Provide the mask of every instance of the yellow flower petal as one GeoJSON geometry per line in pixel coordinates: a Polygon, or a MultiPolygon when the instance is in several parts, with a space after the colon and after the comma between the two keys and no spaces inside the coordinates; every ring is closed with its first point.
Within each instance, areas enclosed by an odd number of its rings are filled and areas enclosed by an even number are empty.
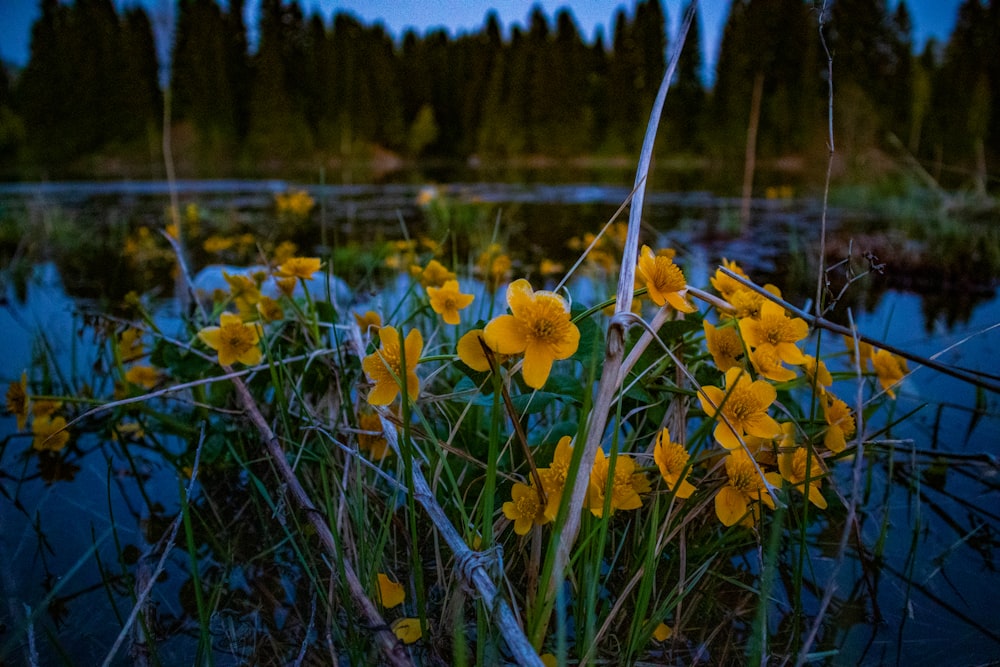
{"type": "Polygon", "coordinates": [[[405,644],[412,644],[421,638],[422,634],[420,626],[420,622],[418,618],[403,618],[395,620],[391,625],[391,629],[398,639],[405,644]]]}
{"type": "Polygon", "coordinates": [[[715,497],[715,507],[716,513],[721,522],[726,526],[731,526],[735,524],[746,514],[748,506],[746,499],[743,494],[733,487],[728,485],[722,488],[715,497]]]}
{"type": "Polygon", "coordinates": [[[383,606],[388,609],[396,606],[402,603],[405,599],[405,590],[402,585],[394,581],[390,580],[386,574],[380,572],[377,575],[379,597],[383,606]]]}

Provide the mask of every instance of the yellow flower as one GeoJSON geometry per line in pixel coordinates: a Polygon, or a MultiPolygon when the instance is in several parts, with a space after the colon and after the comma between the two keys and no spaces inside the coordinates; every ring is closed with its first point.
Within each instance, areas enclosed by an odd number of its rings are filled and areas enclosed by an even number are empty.
{"type": "MultiPolygon", "coordinates": [[[[711,284],[721,296],[731,303],[731,297],[735,292],[746,290],[746,287],[736,280],[725,274],[718,268],[713,276],[710,279],[711,284]]],[[[749,280],[747,274],[734,262],[723,259],[722,262],[723,267],[744,278],[749,280]]]]}
{"type": "Polygon", "coordinates": [[[215,254],[223,252],[232,248],[235,244],[235,240],[229,237],[224,237],[216,235],[210,235],[203,243],[203,249],[210,254],[215,254]]]}
{"type": "Polygon", "coordinates": [[[377,575],[379,598],[384,608],[389,609],[402,604],[405,599],[405,590],[402,585],[390,579],[386,574],[379,572],[377,575]]]}
{"type": "Polygon", "coordinates": [[[829,426],[824,437],[824,445],[831,451],[838,453],[843,451],[846,447],[846,439],[854,434],[856,429],[855,419],[846,403],[833,395],[828,393],[827,400],[823,402],[823,409],[825,420],[829,426]]]}
{"type": "Polygon", "coordinates": [[[456,274],[450,271],[445,267],[436,259],[432,259],[420,273],[420,279],[421,283],[425,288],[432,287],[440,287],[444,286],[446,282],[456,278],[456,274]]]}
{"type": "Polygon", "coordinates": [[[579,330],[570,320],[569,306],[559,295],[548,291],[534,292],[527,280],[520,279],[507,286],[507,301],[512,314],[499,316],[487,324],[484,330],[484,337],[490,348],[507,355],[524,353],[523,377],[526,383],[532,388],[539,389],[545,384],[554,361],[568,358],[576,352],[580,336],[579,330]]]}
{"type": "MultiPolygon", "coordinates": [[[[484,333],[483,329],[474,329],[469,331],[460,338],[457,345],[457,352],[459,359],[473,370],[479,372],[483,372],[491,370],[489,361],[482,347],[481,341],[485,345],[484,333]]],[[[499,354],[494,349],[494,357],[497,364],[501,364],[508,359],[506,355],[499,354]]]]}
{"type": "Polygon", "coordinates": [[[783,307],[767,299],[761,304],[759,319],[745,318],[740,320],[739,326],[744,339],[751,348],[758,348],[770,345],[779,359],[790,364],[805,364],[805,358],[795,343],[808,335],[808,324],[800,318],[788,318],[783,307]]]}
{"type": "Polygon", "coordinates": [[[671,441],[668,429],[664,427],[657,435],[653,455],[656,463],[669,489],[675,492],[678,498],[688,498],[697,489],[687,481],[689,453],[682,445],[671,441]]]}
{"type": "Polygon", "coordinates": [[[320,258],[310,257],[291,257],[281,264],[278,268],[275,275],[281,278],[287,278],[292,277],[304,280],[312,280],[315,273],[320,270],[321,262],[320,258]]]}
{"type": "Polygon", "coordinates": [[[33,439],[33,449],[38,450],[61,451],[69,441],[69,433],[66,429],[67,421],[61,416],[53,417],[49,415],[40,416],[36,415],[32,423],[33,439]]]}
{"type": "Polygon", "coordinates": [[[440,287],[427,286],[427,290],[432,308],[435,312],[441,315],[445,323],[455,325],[460,323],[459,311],[469,306],[475,298],[473,294],[464,294],[460,292],[458,280],[448,280],[440,287]]]}
{"type": "MultiPolygon", "coordinates": [[[[629,455],[619,454],[615,460],[614,476],[611,485],[610,511],[637,509],[643,505],[639,494],[649,492],[652,486],[644,473],[635,472],[635,462],[629,455]]],[[[610,468],[610,459],[606,457],[602,449],[597,449],[593,466],[590,474],[587,504],[593,514],[599,517],[603,516],[603,512],[608,484],[608,475],[610,468]]]]}
{"type": "Polygon", "coordinates": [[[558,658],[554,655],[550,653],[540,654],[539,658],[544,666],[545,667],[559,667],[559,662],[558,658]]]}
{"type": "Polygon", "coordinates": [[[703,323],[706,345],[718,369],[724,372],[735,367],[740,367],[740,359],[744,354],[744,349],[742,341],[735,327],[727,326],[717,328],[705,319],[703,323]]]}
{"type": "Polygon", "coordinates": [[[384,434],[383,426],[379,415],[369,412],[364,412],[358,415],[358,426],[360,431],[358,435],[358,448],[368,452],[371,459],[375,461],[380,461],[393,453],[384,434]]]}
{"type": "Polygon", "coordinates": [[[564,268],[563,264],[547,258],[543,258],[539,265],[539,273],[544,276],[554,275],[563,272],[564,268]]]}
{"type": "Polygon", "coordinates": [[[44,400],[38,400],[33,402],[32,407],[32,413],[37,418],[41,417],[42,418],[53,415],[62,405],[62,401],[44,400]]]}
{"type": "Polygon", "coordinates": [[[377,334],[381,327],[381,317],[376,311],[368,310],[362,315],[354,314],[354,318],[363,335],[377,334]]]}
{"type": "Polygon", "coordinates": [[[412,644],[421,638],[422,635],[419,618],[403,618],[395,620],[390,626],[393,633],[405,644],[412,644]]]}
{"type": "Polygon", "coordinates": [[[6,393],[6,410],[16,417],[18,431],[22,431],[26,428],[29,404],[29,398],[27,392],[27,378],[26,373],[23,373],[19,382],[11,382],[6,393]]]}
{"type": "Polygon", "coordinates": [[[258,326],[254,324],[245,324],[238,315],[230,313],[221,313],[219,327],[208,327],[198,332],[198,337],[207,345],[218,352],[218,360],[221,365],[228,366],[237,361],[246,365],[254,365],[260,362],[262,355],[259,345],[260,334],[258,326]]]}
{"type": "Polygon", "coordinates": [[[223,276],[230,288],[230,295],[233,300],[237,302],[242,302],[251,306],[255,305],[260,299],[261,295],[259,286],[255,280],[248,276],[240,274],[230,275],[223,271],[223,276]]]}
{"type": "Polygon", "coordinates": [[[872,365],[882,388],[891,398],[895,399],[896,395],[893,387],[900,382],[908,373],[908,369],[906,360],[885,350],[879,349],[871,357],[872,365]]]}
{"type": "Polygon", "coordinates": [[[490,245],[477,258],[476,266],[477,270],[483,277],[489,291],[493,293],[506,278],[510,270],[512,263],[508,255],[504,253],[500,245],[495,243],[490,245]]]}
{"type": "Polygon", "coordinates": [[[567,478],[573,451],[571,444],[572,436],[563,436],[557,444],[552,462],[548,468],[541,468],[537,470],[546,494],[547,504],[545,511],[546,516],[552,521],[556,518],[567,478]]]}
{"type": "MultiPolygon", "coordinates": [[[[732,311],[731,315],[740,320],[747,319],[760,319],[762,305],[769,300],[755,291],[748,288],[742,288],[731,293],[727,300],[732,307],[732,311]]],[[[763,287],[766,291],[780,298],[781,294],[780,289],[773,285],[768,284],[763,287]]]]}
{"type": "Polygon", "coordinates": [[[506,517],[514,522],[514,531],[519,535],[525,535],[535,525],[543,525],[551,520],[546,513],[546,507],[541,504],[537,489],[532,485],[527,485],[519,482],[515,482],[512,489],[512,500],[504,503],[502,509],[506,517]]]}
{"type": "Polygon", "coordinates": [[[286,240],[280,243],[274,250],[272,254],[272,260],[276,265],[280,265],[290,258],[294,257],[297,251],[297,245],[293,242],[286,240]]]}
{"type": "Polygon", "coordinates": [[[809,381],[810,385],[818,388],[820,394],[825,393],[825,388],[832,386],[833,379],[823,360],[818,360],[811,355],[804,355],[806,362],[802,364],[805,374],[809,381]]]}
{"type": "Polygon", "coordinates": [[[285,215],[300,218],[305,218],[313,207],[315,202],[311,196],[304,190],[292,191],[294,192],[280,193],[275,195],[275,203],[279,215],[285,215]]]}
{"type": "Polygon", "coordinates": [[[118,348],[119,353],[122,362],[126,363],[135,360],[143,355],[143,343],[141,339],[143,333],[139,330],[131,327],[124,330],[119,337],[118,348]]]}
{"type": "Polygon", "coordinates": [[[672,636],[673,632],[672,628],[661,622],[655,628],[652,636],[657,641],[662,642],[668,639],[672,636]]]}
{"type": "Polygon", "coordinates": [[[281,293],[288,298],[292,298],[297,284],[297,279],[294,277],[286,277],[284,278],[276,278],[275,282],[281,293]]]}
{"type": "Polygon", "coordinates": [[[783,366],[776,347],[769,345],[761,345],[752,351],[750,355],[751,362],[758,374],[768,379],[780,382],[784,382],[796,378],[796,372],[783,366]]]}
{"type": "Polygon", "coordinates": [[[150,366],[141,365],[132,367],[125,373],[125,380],[130,383],[148,389],[154,387],[159,381],[159,375],[156,369],[150,366]]]}
{"type": "Polygon", "coordinates": [[[718,420],[714,433],[715,439],[728,450],[740,448],[739,438],[746,434],[772,439],[780,433],[780,426],[766,412],[776,398],[776,389],[764,380],[751,381],[747,373],[739,368],[730,368],[725,375],[725,390],[712,386],[703,386],[698,394],[702,408],[710,417],[718,420]]]}
{"type": "Polygon", "coordinates": [[[262,296],[260,301],[255,305],[258,313],[265,322],[272,322],[280,320],[284,318],[284,312],[279,302],[272,298],[267,296],[262,296]]]}
{"type": "Polygon", "coordinates": [[[810,452],[807,447],[797,447],[792,451],[782,452],[779,456],[778,464],[781,478],[788,482],[800,492],[804,492],[806,486],[807,472],[809,481],[808,498],[818,508],[823,509],[827,508],[827,503],[820,490],[821,478],[825,473],[819,458],[810,452]]]}
{"type": "Polygon", "coordinates": [[[751,523],[756,516],[756,502],[762,501],[773,509],[773,500],[767,492],[765,482],[758,473],[749,455],[741,449],[735,449],[727,456],[725,466],[728,478],[727,484],[720,489],[715,498],[715,507],[718,518],[725,526],[732,526],[745,517],[751,523]],[[746,514],[753,508],[751,515],[746,514]]]}
{"type": "Polygon", "coordinates": [[[642,245],[638,262],[637,273],[645,283],[648,295],[657,306],[668,304],[678,311],[686,313],[694,312],[696,308],[686,300],[687,283],[681,269],[675,265],[670,257],[662,255],[656,257],[648,246],[642,245]]]}
{"type": "Polygon", "coordinates": [[[422,352],[423,340],[419,330],[411,329],[404,342],[401,335],[394,327],[387,326],[380,329],[381,348],[363,359],[362,364],[364,371],[375,385],[368,396],[368,402],[373,405],[386,405],[392,402],[400,392],[400,383],[404,370],[401,366],[401,344],[405,345],[406,369],[405,367],[407,394],[411,400],[415,400],[419,394],[419,379],[415,371],[416,366],[422,352]]]}
{"type": "Polygon", "coordinates": [[[849,353],[852,365],[860,363],[862,373],[866,371],[872,358],[874,350],[871,344],[859,340],[857,343],[857,349],[860,354],[859,360],[855,360],[855,339],[851,336],[841,336],[849,353]]]}

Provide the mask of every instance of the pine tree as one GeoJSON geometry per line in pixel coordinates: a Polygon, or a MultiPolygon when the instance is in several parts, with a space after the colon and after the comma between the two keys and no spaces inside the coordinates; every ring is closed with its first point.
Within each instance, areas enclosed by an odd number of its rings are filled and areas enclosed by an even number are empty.
{"type": "Polygon", "coordinates": [[[146,137],[155,155],[162,123],[163,100],[158,83],[159,69],[152,27],[145,11],[139,8],[133,8],[126,11],[122,26],[121,52],[122,86],[126,94],[122,102],[122,123],[119,130],[123,139],[146,137]]]}
{"type": "MultiPolygon", "coordinates": [[[[689,28],[681,55],[678,62],[676,78],[666,101],[663,116],[665,139],[663,144],[671,153],[684,152],[696,152],[702,149],[701,125],[706,109],[706,96],[702,75],[702,57],[700,33],[700,16],[696,13],[689,28]]],[[[687,5],[681,15],[686,17],[688,10],[687,5]]]]}
{"type": "Polygon", "coordinates": [[[254,155],[263,159],[301,160],[312,152],[312,139],[302,108],[302,75],[300,70],[303,58],[302,45],[304,28],[301,11],[296,1],[286,5],[280,0],[264,0],[261,7],[259,48],[253,59],[253,84],[250,101],[250,121],[249,144],[254,155]]]}

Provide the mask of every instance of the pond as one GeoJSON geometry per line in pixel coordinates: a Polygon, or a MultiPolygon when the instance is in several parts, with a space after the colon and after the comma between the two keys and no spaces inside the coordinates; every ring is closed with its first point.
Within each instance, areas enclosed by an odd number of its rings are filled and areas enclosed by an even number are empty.
{"type": "MultiPolygon", "coordinates": [[[[865,427],[871,450],[860,477],[858,518],[841,560],[836,552],[845,517],[833,510],[810,538],[818,565],[805,575],[807,605],[819,605],[830,577],[835,581],[814,655],[827,663],[930,665],[985,662],[1000,655],[1000,634],[992,602],[999,589],[1000,501],[1000,396],[913,363],[892,407],[872,414],[865,427]]],[[[152,570],[147,558],[178,511],[193,426],[149,434],[129,411],[116,411],[113,430],[91,416],[63,452],[36,452],[12,415],[0,417],[0,615],[0,661],[12,664],[98,664],[106,657],[134,603],[136,588],[152,570]]],[[[353,288],[352,310],[393,301],[387,264],[405,238],[441,245],[455,266],[473,265],[479,248],[497,241],[510,251],[514,273],[549,282],[566,270],[630,195],[628,185],[595,183],[496,183],[336,185],[306,187],[316,204],[305,216],[275,209],[275,197],[302,188],[283,181],[191,181],[178,183],[181,220],[193,271],[212,265],[252,265],[287,242],[303,253],[330,256],[335,272],[353,288]]],[[[134,315],[137,302],[166,336],[182,336],[169,247],[159,236],[170,211],[169,191],[164,183],[0,184],[0,255],[4,262],[0,334],[5,342],[0,378],[6,387],[28,369],[32,382],[78,400],[74,415],[115,393],[101,331],[134,315]]],[[[829,210],[826,248],[830,297],[838,300],[827,318],[845,325],[852,316],[859,331],[923,357],[981,373],[997,384],[995,350],[1000,343],[996,225],[900,220],[854,206],[829,210]]],[[[748,221],[740,221],[740,201],[700,192],[651,191],[646,198],[643,243],[673,247],[691,285],[706,286],[721,259],[737,259],[755,282],[779,284],[786,300],[807,309],[815,295],[821,209],[816,200],[778,189],[753,202],[748,221]]],[[[200,577],[226,576],[226,595],[209,621],[218,665],[254,660],[243,640],[286,630],[296,601],[289,568],[256,562],[226,563],[220,553],[200,547],[200,577]],[[263,577],[270,600],[255,599],[263,577]]],[[[200,623],[187,550],[174,549],[155,589],[155,653],[161,664],[190,664],[196,654],[200,623]]],[[[233,505],[207,511],[241,513],[250,480],[206,473],[203,484],[232,485],[233,505]]],[[[794,614],[777,586],[770,630],[779,637],[794,614]]],[[[113,664],[137,660],[144,643],[129,637],[113,664]]],[[[147,406],[168,420],[174,398],[164,396],[147,406]]],[[[826,353],[843,354],[841,337],[826,335],[820,344],[826,353]]],[[[840,493],[852,492],[850,464],[836,472],[840,493]]],[[[240,540],[276,539],[246,528],[240,540]]],[[[834,387],[846,395],[853,381],[841,378],[834,387]]],[[[620,250],[606,239],[595,248],[609,253],[620,250]]]]}

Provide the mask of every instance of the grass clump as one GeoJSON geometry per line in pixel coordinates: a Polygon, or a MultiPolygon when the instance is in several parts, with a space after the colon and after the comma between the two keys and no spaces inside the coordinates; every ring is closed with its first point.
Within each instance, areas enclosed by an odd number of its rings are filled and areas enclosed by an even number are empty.
{"type": "MultiPolygon", "coordinates": [[[[399,276],[372,289],[369,302],[342,302],[328,286],[340,256],[273,255],[256,273],[235,277],[186,316],[181,332],[165,332],[139,299],[131,300],[132,317],[99,320],[111,391],[78,405],[50,398],[61,391],[36,374],[11,385],[6,401],[41,457],[59,459],[80,446],[79,432],[110,428],[124,457],[137,471],[154,452],[169,462],[183,482],[175,513],[147,498],[147,556],[170,552],[187,561],[177,622],[186,625],[202,661],[229,654],[252,662],[340,656],[354,664],[387,663],[615,662],[705,659],[726,662],[808,654],[820,619],[823,577],[816,547],[825,531],[847,529],[840,462],[864,455],[863,423],[873,417],[908,371],[904,359],[852,337],[845,346],[785,306],[776,287],[755,288],[736,262],[726,262],[703,289],[687,284],[682,257],[667,248],[644,247],[632,268],[639,277],[624,315],[608,313],[620,267],[596,236],[587,245],[600,251],[578,278],[567,274],[553,291],[514,275],[504,247],[488,244],[467,263],[455,263],[443,245],[406,243],[385,256],[376,273],[399,276]],[[619,362],[609,367],[606,355],[619,323],[627,323],[619,362]],[[836,381],[857,377],[865,399],[834,395],[836,381]],[[599,383],[610,384],[611,404],[602,404],[599,383]],[[599,443],[589,462],[584,454],[590,441],[599,443]],[[174,521],[176,539],[160,541],[174,521]]],[[[157,635],[146,599],[131,593],[143,649],[157,651],[157,635]]],[[[139,565],[124,564],[114,580],[133,581],[139,565]]],[[[108,583],[113,600],[126,589],[108,583]]]]}

